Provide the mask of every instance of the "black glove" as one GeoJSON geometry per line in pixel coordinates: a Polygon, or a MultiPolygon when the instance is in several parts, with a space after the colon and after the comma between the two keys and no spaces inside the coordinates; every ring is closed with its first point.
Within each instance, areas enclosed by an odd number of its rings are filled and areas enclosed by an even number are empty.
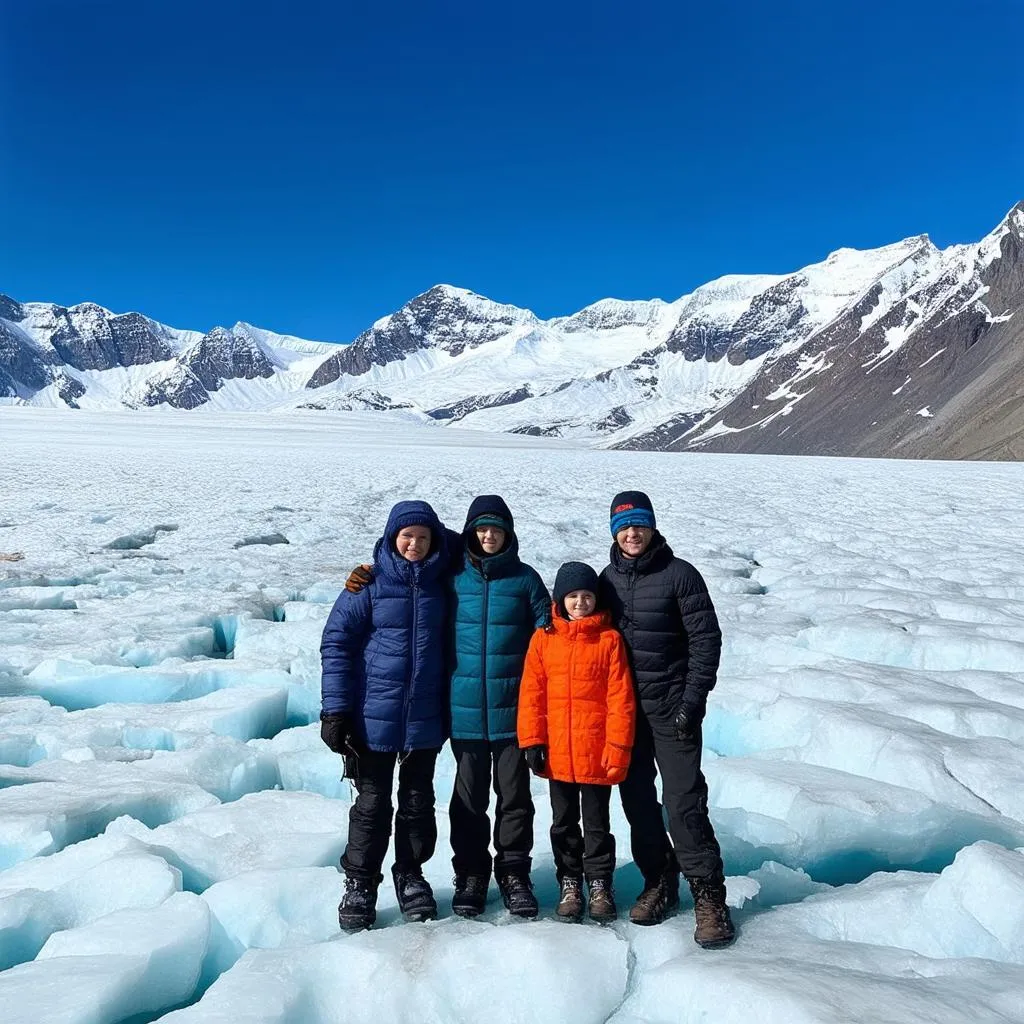
{"type": "Polygon", "coordinates": [[[325,713],[321,712],[321,739],[329,749],[338,754],[345,754],[350,749],[350,736],[353,724],[351,716],[346,713],[325,713]]]}
{"type": "Polygon", "coordinates": [[[676,740],[681,742],[693,739],[700,728],[705,712],[705,706],[683,701],[677,709],[673,721],[674,732],[676,740]]]}
{"type": "Polygon", "coordinates": [[[539,745],[530,747],[525,749],[524,753],[527,764],[531,772],[541,777],[547,768],[547,746],[539,745]]]}
{"type": "Polygon", "coordinates": [[[358,593],[373,581],[374,577],[371,564],[361,564],[352,570],[344,585],[346,590],[352,593],[358,593]]]}

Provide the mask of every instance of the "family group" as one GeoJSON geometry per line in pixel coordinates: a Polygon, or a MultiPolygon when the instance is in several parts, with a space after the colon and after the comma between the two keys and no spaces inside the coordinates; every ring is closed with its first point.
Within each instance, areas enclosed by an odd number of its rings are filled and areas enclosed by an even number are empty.
{"type": "Polygon", "coordinates": [[[394,827],[393,880],[400,910],[408,921],[435,919],[438,903],[422,870],[437,842],[434,785],[435,762],[448,739],[457,765],[449,813],[454,872],[453,913],[471,918],[484,912],[492,874],[509,913],[531,919],[540,912],[531,877],[535,813],[529,773],[548,779],[552,814],[550,838],[560,892],[555,916],[563,920],[611,921],[618,915],[612,886],[617,850],[610,824],[611,790],[617,785],[629,827],[632,858],[643,877],[643,887],[628,915],[633,924],[657,925],[678,906],[681,873],[695,899],[695,941],[707,948],[726,946],[736,934],[728,911],[721,850],[708,815],[708,788],[701,769],[702,722],[721,654],[721,631],[705,582],[695,566],[675,556],[657,527],[653,504],[643,491],[623,491],[610,504],[610,563],[599,573],[574,560],[559,567],[550,596],[538,572],[521,560],[512,512],[501,496],[483,495],[472,500],[462,535],[445,528],[428,502],[403,500],[393,507],[370,564],[354,570],[330,613],[322,638],[322,739],[338,755],[356,791],[342,864],[346,879],[338,920],[345,931],[371,927],[376,919],[377,892],[394,827]],[[493,832],[488,813],[492,786],[495,797],[493,832]],[[397,808],[392,796],[397,769],[397,808]]]}

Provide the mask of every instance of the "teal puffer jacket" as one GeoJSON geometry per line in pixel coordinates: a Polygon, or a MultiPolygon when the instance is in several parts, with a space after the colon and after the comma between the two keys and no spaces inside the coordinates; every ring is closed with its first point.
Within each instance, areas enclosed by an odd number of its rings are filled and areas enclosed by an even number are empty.
{"type": "Polygon", "coordinates": [[[513,532],[507,545],[499,554],[478,559],[466,553],[463,569],[454,576],[454,669],[451,682],[451,736],[458,740],[503,740],[516,738],[518,693],[524,662],[533,632],[550,621],[550,596],[537,571],[518,558],[518,541],[513,532]]]}

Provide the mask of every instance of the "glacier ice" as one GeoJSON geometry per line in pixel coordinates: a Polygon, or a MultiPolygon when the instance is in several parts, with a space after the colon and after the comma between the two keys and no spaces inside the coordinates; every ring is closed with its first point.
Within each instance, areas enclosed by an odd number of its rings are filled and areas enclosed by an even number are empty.
{"type": "MultiPolygon", "coordinates": [[[[5,543],[26,557],[0,566],[0,992],[6,1019],[32,1021],[238,1021],[315,1024],[344,1019],[762,1022],[1020,1020],[1024,989],[1024,552],[1018,524],[1024,467],[602,452],[333,413],[320,418],[118,416],[5,409],[5,543]],[[351,789],[318,736],[319,635],[330,605],[395,499],[424,496],[457,528],[475,492],[503,492],[516,512],[523,553],[548,581],[567,557],[602,565],[608,551],[607,497],[631,485],[647,486],[669,542],[704,572],[724,625],[724,660],[705,726],[705,766],[740,939],[729,951],[709,953],[694,946],[689,903],[659,928],[511,922],[494,891],[481,919],[451,918],[447,807],[454,776],[447,752],[437,762],[439,850],[425,868],[442,908],[441,920],[422,927],[402,924],[390,877],[381,885],[378,929],[345,937],[335,919],[351,789]],[[49,468],[71,450],[75,468],[55,496],[49,468]],[[238,539],[277,533],[291,543],[234,548],[238,539]],[[153,543],[110,549],[110,539],[152,534],[153,543]]],[[[547,917],[555,899],[546,788],[538,779],[534,881],[547,917]]],[[[613,799],[619,904],[628,905],[639,884],[620,807],[613,799]]]]}

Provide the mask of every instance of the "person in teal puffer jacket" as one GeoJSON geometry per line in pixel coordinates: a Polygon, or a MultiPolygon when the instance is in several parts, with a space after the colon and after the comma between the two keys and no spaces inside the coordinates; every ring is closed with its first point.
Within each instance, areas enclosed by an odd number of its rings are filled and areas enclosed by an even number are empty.
{"type": "Polygon", "coordinates": [[[463,534],[466,551],[463,567],[454,575],[454,668],[451,680],[451,744],[458,768],[449,812],[455,876],[452,912],[471,918],[484,910],[492,868],[506,908],[517,917],[535,917],[539,910],[530,879],[534,808],[530,790],[530,774],[517,741],[518,692],[525,658],[534,630],[550,623],[551,598],[537,571],[520,560],[513,518],[505,501],[496,495],[482,495],[472,501],[463,534]],[[491,832],[488,810],[491,783],[496,794],[493,861],[489,848],[491,832]]]}

